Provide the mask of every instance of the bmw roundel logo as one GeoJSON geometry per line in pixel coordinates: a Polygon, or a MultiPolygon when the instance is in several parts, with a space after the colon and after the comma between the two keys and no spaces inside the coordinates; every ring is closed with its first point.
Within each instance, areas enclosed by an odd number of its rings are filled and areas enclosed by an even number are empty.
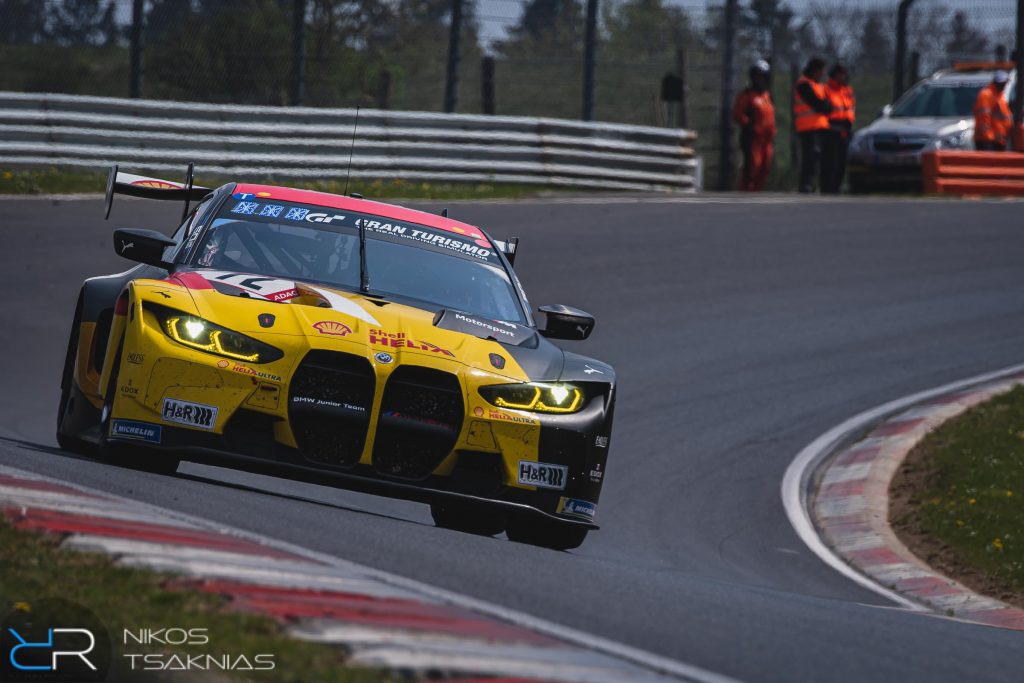
{"type": "Polygon", "coordinates": [[[379,352],[375,354],[375,359],[380,363],[385,364],[389,364],[393,362],[393,357],[389,353],[383,352],[379,352]]]}

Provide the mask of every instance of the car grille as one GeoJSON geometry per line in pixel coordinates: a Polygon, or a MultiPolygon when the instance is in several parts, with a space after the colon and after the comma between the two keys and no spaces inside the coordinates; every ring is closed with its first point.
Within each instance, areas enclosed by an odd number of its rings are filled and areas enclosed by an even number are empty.
{"type": "Polygon", "coordinates": [[[924,148],[930,138],[926,136],[913,135],[915,136],[882,133],[878,133],[872,137],[873,149],[877,152],[907,152],[918,151],[924,148]]]}
{"type": "Polygon", "coordinates": [[[461,388],[456,375],[422,367],[404,365],[398,368],[390,376],[383,395],[373,453],[373,466],[380,474],[407,479],[424,479],[452,452],[462,426],[464,407],[461,388]]]}
{"type": "Polygon", "coordinates": [[[375,374],[368,360],[361,356],[314,349],[307,354],[294,374],[289,387],[289,422],[300,452],[308,460],[318,463],[350,468],[358,463],[366,440],[375,387],[375,374]]]}

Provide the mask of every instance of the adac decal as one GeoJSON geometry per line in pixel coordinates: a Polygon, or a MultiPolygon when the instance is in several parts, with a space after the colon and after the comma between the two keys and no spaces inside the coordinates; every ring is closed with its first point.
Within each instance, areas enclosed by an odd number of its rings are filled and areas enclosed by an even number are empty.
{"type": "Polygon", "coordinates": [[[588,501],[564,497],[561,497],[556,509],[556,513],[591,520],[596,516],[596,505],[588,501]]]}
{"type": "Polygon", "coordinates": [[[547,489],[564,490],[566,486],[568,474],[568,466],[544,463],[534,461],[520,460],[518,464],[518,483],[547,489]]]}
{"type": "Polygon", "coordinates": [[[162,430],[161,426],[139,421],[115,419],[111,421],[110,435],[117,438],[139,440],[158,444],[161,442],[162,430]]]}
{"type": "Polygon", "coordinates": [[[452,352],[429,342],[423,342],[410,339],[405,333],[391,333],[378,329],[371,329],[369,332],[369,340],[370,344],[395,348],[408,348],[442,354],[449,357],[455,357],[452,352]]]}
{"type": "Polygon", "coordinates": [[[226,360],[221,360],[217,362],[217,367],[223,369],[229,369],[234,372],[250,376],[256,378],[278,382],[282,382],[281,376],[271,373],[254,369],[250,367],[246,366],[226,360]]]}
{"type": "Polygon", "coordinates": [[[344,337],[352,333],[352,329],[346,324],[335,321],[319,321],[311,326],[321,334],[344,337]]]}

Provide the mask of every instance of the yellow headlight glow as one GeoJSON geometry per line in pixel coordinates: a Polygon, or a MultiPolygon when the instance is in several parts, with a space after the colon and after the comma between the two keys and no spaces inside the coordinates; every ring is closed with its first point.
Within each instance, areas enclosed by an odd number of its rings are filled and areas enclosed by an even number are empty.
{"type": "Polygon", "coordinates": [[[568,384],[525,383],[521,384],[494,385],[481,387],[479,391],[487,401],[498,407],[520,410],[551,413],[572,413],[581,409],[583,402],[583,393],[578,387],[568,384]]]}
{"type": "Polygon", "coordinates": [[[165,320],[165,332],[175,341],[189,347],[246,362],[258,362],[260,358],[258,350],[245,354],[244,343],[239,343],[244,337],[219,329],[208,330],[204,322],[195,318],[170,317],[165,320]],[[181,334],[182,327],[185,334],[181,334]],[[225,339],[225,332],[229,335],[225,339]]]}

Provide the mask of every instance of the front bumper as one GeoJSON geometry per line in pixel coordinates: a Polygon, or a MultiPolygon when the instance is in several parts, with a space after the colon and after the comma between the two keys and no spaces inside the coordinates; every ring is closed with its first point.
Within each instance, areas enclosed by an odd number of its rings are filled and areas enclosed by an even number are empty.
{"type": "Polygon", "coordinates": [[[238,363],[176,345],[138,309],[138,319],[127,327],[107,438],[141,446],[138,457],[146,457],[145,448],[172,451],[177,457],[422,502],[452,499],[500,508],[516,514],[535,514],[592,528],[606,464],[614,401],[612,385],[595,383],[587,387],[588,400],[582,410],[573,414],[552,415],[494,408],[479,395],[478,386],[509,381],[442,359],[418,357],[381,366],[373,362],[373,350],[351,343],[296,336],[272,340],[287,352],[282,360],[261,365],[238,363]],[[540,468],[562,474],[555,483],[534,485],[523,481],[524,462],[527,472],[540,468]]]}

